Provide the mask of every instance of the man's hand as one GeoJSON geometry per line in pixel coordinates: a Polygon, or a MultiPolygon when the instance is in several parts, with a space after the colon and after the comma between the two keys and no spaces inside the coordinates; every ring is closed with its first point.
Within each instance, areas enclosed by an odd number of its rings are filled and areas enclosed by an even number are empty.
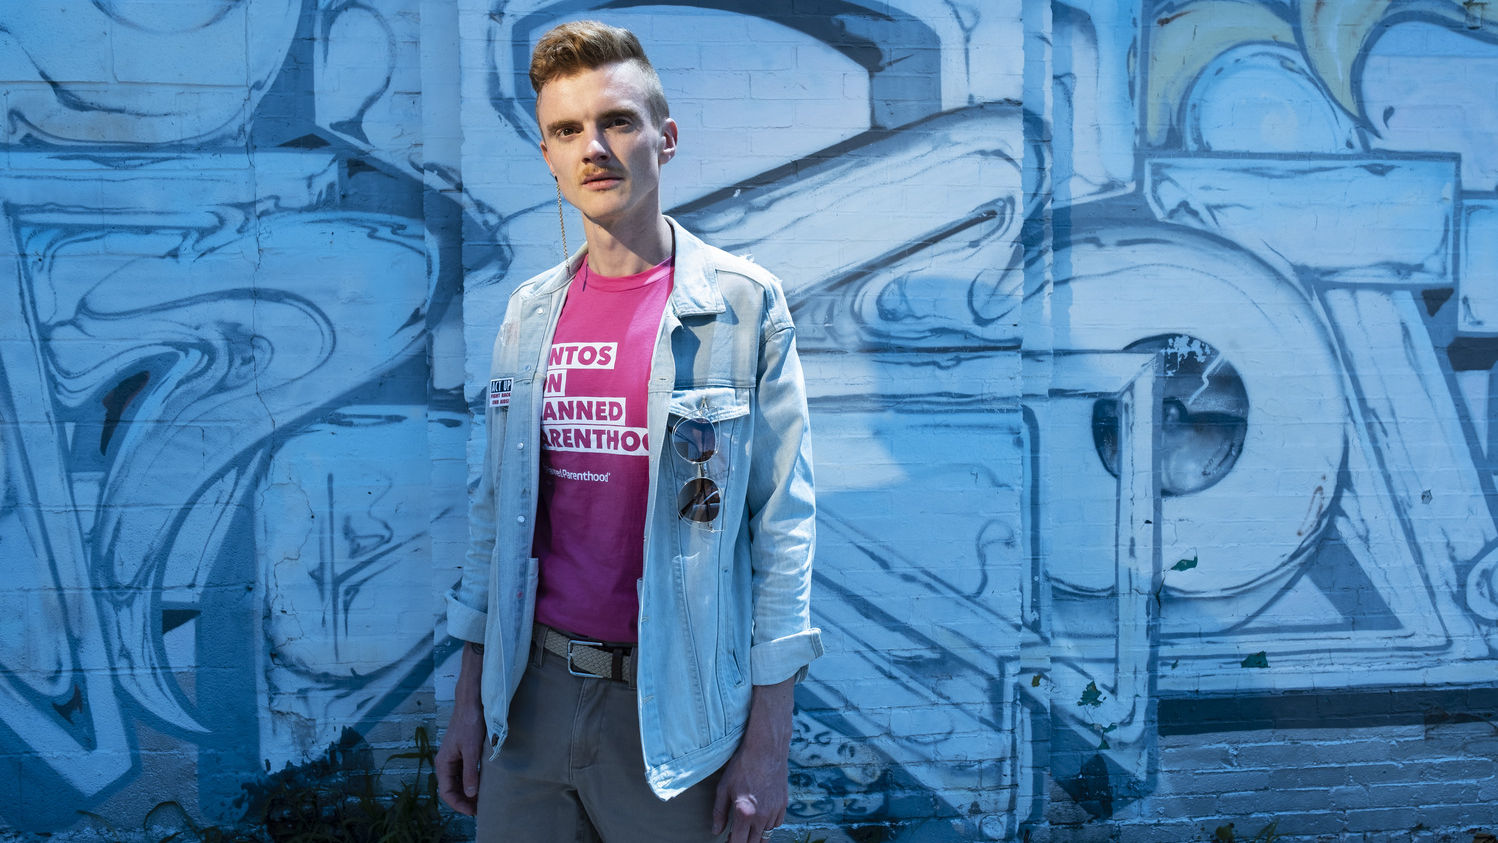
{"type": "Polygon", "coordinates": [[[482,646],[470,643],[463,648],[460,672],[455,692],[454,710],[435,760],[435,767],[441,800],[458,813],[470,816],[476,815],[479,780],[479,765],[486,729],[481,698],[482,646]]]}
{"type": "Polygon", "coordinates": [[[791,734],[794,682],[793,678],[776,685],[754,686],[749,718],[744,736],[737,750],[725,767],[717,788],[713,816],[713,833],[718,834],[731,825],[730,843],[757,843],[767,832],[783,823],[788,803],[788,757],[791,734]]]}

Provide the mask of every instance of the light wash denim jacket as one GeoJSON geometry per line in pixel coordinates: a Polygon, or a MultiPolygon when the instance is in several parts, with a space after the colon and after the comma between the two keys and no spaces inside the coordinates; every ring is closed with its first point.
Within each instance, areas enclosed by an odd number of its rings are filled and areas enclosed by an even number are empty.
{"type": "MultiPolygon", "coordinates": [[[[748,716],[752,684],[773,684],[803,673],[822,652],[820,630],[810,627],[809,604],[815,513],[805,388],[787,304],[777,278],[759,266],[703,243],[671,220],[675,238],[674,286],[664,313],[649,380],[648,415],[650,474],[640,600],[637,682],[642,744],[650,787],[663,799],[676,795],[726,764],[738,745],[748,716]],[[722,512],[710,527],[683,520],[676,512],[677,489],[698,473],[667,444],[668,418],[705,417],[716,424],[719,451],[703,466],[722,491],[722,512]]],[[[512,294],[494,348],[490,374],[492,398],[486,390],[487,449],[470,518],[470,542],[461,583],[448,597],[449,634],[485,645],[481,690],[489,735],[498,753],[507,733],[507,710],[527,662],[536,592],[537,561],[531,554],[539,475],[540,410],[550,343],[570,279],[584,252],[524,283],[512,294]]]]}

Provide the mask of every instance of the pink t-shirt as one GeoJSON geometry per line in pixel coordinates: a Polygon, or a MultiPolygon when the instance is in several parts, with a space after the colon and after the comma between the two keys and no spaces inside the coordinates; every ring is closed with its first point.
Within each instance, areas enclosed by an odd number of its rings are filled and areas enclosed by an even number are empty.
{"type": "Polygon", "coordinates": [[[651,363],[663,311],[672,287],[672,259],[642,273],[621,278],[591,274],[586,259],[575,275],[558,321],[550,352],[542,410],[539,503],[533,554],[540,560],[536,620],[577,635],[608,642],[636,641],[638,605],[636,582],[642,574],[649,461],[647,394],[651,363]]]}

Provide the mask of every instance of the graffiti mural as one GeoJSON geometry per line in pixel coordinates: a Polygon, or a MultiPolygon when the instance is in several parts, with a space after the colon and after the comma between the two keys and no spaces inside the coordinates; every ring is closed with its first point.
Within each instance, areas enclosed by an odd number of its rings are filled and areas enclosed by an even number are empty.
{"type": "Polygon", "coordinates": [[[129,820],[167,798],[194,804],[208,817],[224,817],[254,774],[317,756],[348,727],[367,728],[431,679],[436,598],[392,601],[392,594],[431,594],[431,536],[461,512],[461,493],[431,494],[431,454],[462,450],[459,388],[434,379],[427,348],[451,312],[457,288],[456,231],[428,226],[420,161],[386,145],[373,121],[402,66],[394,52],[343,76],[334,92],[315,84],[349,37],[361,41],[400,10],[257,0],[232,4],[69,3],[10,7],[0,15],[6,45],[4,251],[12,267],[0,345],[0,442],[4,456],[0,549],[6,611],[0,625],[0,750],[7,759],[3,819],[21,830],[48,830],[78,823],[81,809],[113,805],[129,820]]]}
{"type": "Polygon", "coordinates": [[[131,824],[169,798],[216,822],[243,818],[245,793],[276,770],[313,763],[347,735],[378,744],[380,723],[439,724],[456,668],[439,596],[458,577],[466,528],[464,480],[483,440],[470,412],[508,291],[583,238],[575,214],[558,223],[525,72],[531,42],[556,21],[595,16],[639,31],[661,72],[683,138],[664,185],[670,212],[711,242],[754,257],[786,279],[811,392],[821,514],[814,611],[830,651],[798,689],[792,820],[804,828],[888,827],[888,840],[1013,839],[1065,824],[1145,824],[1199,767],[1172,753],[1198,733],[1267,731],[1295,706],[1377,714],[1414,693],[1460,720],[1498,664],[1498,538],[1493,482],[1498,243],[1498,13],[1455,0],[1072,0],[661,0],[370,0],[76,1],[1,9],[0,240],[14,280],[0,294],[0,823],[24,833],[78,829],[82,809],[131,824]]]}
{"type": "MultiPolygon", "coordinates": [[[[1051,595],[1051,775],[1093,817],[1108,818],[1130,801],[1147,798],[1161,779],[1191,773],[1161,766],[1152,728],[1123,741],[1077,728],[1070,712],[1095,710],[1112,698],[1179,712],[1203,700],[1242,701],[1250,709],[1334,694],[1377,710],[1402,689],[1490,687],[1495,624],[1489,597],[1495,529],[1487,432],[1491,336],[1464,300],[1486,301],[1491,273],[1470,223],[1492,199],[1483,109],[1454,117],[1472,95],[1439,56],[1491,63],[1496,30],[1470,3],[1148,3],[1133,20],[1120,21],[1113,3],[1069,4],[1055,15],[1055,135],[1070,137],[1070,166],[1058,156],[1048,289],[1055,318],[1046,326],[1053,349],[1158,350],[1153,557],[1134,572],[1151,598],[1141,601],[1090,552],[1120,532],[1137,501],[1111,521],[1069,511],[1078,502],[1041,499],[1067,537],[1042,554],[1051,595]],[[1091,110],[1104,94],[1128,89],[1132,107],[1111,133],[1091,110]],[[1148,643],[1150,668],[1114,684],[1132,657],[1126,645],[1148,643]],[[1112,604],[1117,633],[1095,619],[1099,599],[1112,604]]],[[[1043,474],[1124,483],[1108,456],[1123,434],[1104,406],[1079,411],[1071,444],[1043,474]]],[[[1086,505],[1106,513],[1106,496],[1086,505]]]]}

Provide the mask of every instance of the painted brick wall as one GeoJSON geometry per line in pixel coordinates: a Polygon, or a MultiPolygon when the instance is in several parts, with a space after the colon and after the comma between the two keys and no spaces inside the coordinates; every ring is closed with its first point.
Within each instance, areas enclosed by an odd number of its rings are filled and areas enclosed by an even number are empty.
{"type": "MultiPolygon", "coordinates": [[[[100,836],[100,819],[131,829],[167,799],[214,824],[244,820],[279,782],[336,768],[374,769],[445,723],[456,666],[440,600],[462,571],[467,486],[480,456],[472,416],[505,295],[562,255],[555,202],[539,156],[524,62],[537,35],[559,20],[593,15],[636,30],[659,67],[682,137],[664,187],[669,212],[714,243],[751,255],[784,278],[809,379],[821,510],[814,613],[830,651],[799,689],[792,776],[794,833],[835,840],[1189,841],[1279,835],[1288,840],[1466,840],[1498,830],[1498,526],[1492,510],[1498,254],[1498,29],[1483,3],[1262,0],[710,0],[650,5],[494,0],[66,2],[0,9],[0,252],[13,266],[0,324],[0,833],[100,836]]],[[[581,244],[581,221],[568,210],[568,246],[581,244]]]]}

